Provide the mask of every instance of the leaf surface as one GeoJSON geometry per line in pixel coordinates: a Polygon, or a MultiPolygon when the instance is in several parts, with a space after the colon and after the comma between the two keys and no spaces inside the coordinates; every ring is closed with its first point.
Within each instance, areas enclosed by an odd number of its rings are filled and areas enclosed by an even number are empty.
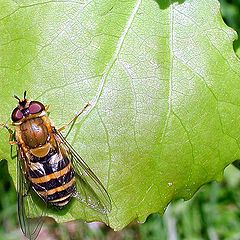
{"type": "MultiPolygon", "coordinates": [[[[10,121],[9,116],[16,103],[12,95],[22,96],[23,91],[27,90],[29,97],[50,106],[50,117],[58,128],[68,120],[90,100],[91,106],[76,122],[67,139],[84,159],[106,187],[112,199],[112,210],[108,217],[110,226],[115,229],[121,229],[135,218],[142,222],[152,212],[162,212],[171,200],[179,198],[189,199],[201,185],[209,181],[221,179],[224,168],[230,163],[239,158],[240,130],[239,126],[240,118],[240,63],[233,50],[232,43],[236,37],[236,33],[224,24],[220,14],[218,0],[188,0],[184,1],[134,0],[127,1],[111,0],[90,1],[84,0],[62,1],[15,1],[5,0],[0,3],[0,51],[1,101],[0,122],[10,121]]],[[[51,215],[58,221],[66,221],[74,219],[97,220],[107,221],[104,217],[74,201],[69,208],[62,212],[52,211],[51,215]]],[[[8,132],[1,128],[0,158],[8,160],[10,173],[15,181],[16,161],[11,160],[8,142],[8,132]]]]}

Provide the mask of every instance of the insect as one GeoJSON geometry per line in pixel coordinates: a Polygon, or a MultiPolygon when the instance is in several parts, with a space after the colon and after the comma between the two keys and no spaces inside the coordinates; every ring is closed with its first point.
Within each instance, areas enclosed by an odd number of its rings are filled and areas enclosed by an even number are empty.
{"type": "Polygon", "coordinates": [[[90,105],[88,104],[68,123],[58,130],[54,127],[47,113],[48,108],[44,106],[41,102],[35,101],[27,100],[25,90],[23,99],[14,96],[18,101],[17,107],[13,110],[11,115],[12,123],[15,127],[15,131],[11,130],[8,126],[5,125],[10,134],[11,144],[16,144],[17,148],[17,186],[18,214],[20,226],[25,236],[31,240],[36,239],[41,229],[47,209],[53,207],[58,209],[62,209],[70,202],[73,197],[95,210],[105,214],[111,210],[111,200],[104,186],[84,161],[61,134],[62,130],[75,121],[78,116],[90,105]],[[43,206],[38,208],[34,198],[38,198],[43,206]]]}

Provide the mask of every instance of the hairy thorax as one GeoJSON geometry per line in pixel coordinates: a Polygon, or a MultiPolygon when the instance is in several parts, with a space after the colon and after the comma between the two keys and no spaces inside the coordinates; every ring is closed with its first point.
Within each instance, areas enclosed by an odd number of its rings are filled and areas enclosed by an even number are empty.
{"type": "Polygon", "coordinates": [[[20,126],[21,135],[22,139],[27,146],[31,149],[39,147],[44,145],[45,144],[46,144],[48,137],[48,130],[43,121],[40,117],[35,118],[31,119],[30,119],[22,123],[20,126]]]}

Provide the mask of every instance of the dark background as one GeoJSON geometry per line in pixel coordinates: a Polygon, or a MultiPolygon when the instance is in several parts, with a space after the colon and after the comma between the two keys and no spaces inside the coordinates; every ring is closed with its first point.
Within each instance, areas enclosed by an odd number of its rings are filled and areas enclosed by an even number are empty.
{"type": "MultiPolygon", "coordinates": [[[[219,1],[221,5],[221,9],[222,15],[227,25],[233,28],[237,31],[239,36],[240,36],[240,0],[219,0],[219,1]]],[[[234,44],[235,49],[237,49],[239,46],[240,48],[240,39],[238,39],[234,44]]]]}

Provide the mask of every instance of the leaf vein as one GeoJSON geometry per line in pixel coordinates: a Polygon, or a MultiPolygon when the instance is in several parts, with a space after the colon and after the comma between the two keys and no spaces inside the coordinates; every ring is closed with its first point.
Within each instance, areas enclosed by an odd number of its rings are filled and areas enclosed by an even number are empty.
{"type": "Polygon", "coordinates": [[[96,95],[93,99],[91,103],[92,107],[89,111],[88,114],[94,109],[100,98],[102,94],[108,77],[111,71],[111,70],[115,63],[118,57],[124,43],[126,37],[131,27],[135,17],[140,7],[142,0],[137,0],[136,4],[128,20],[125,28],[124,28],[123,32],[120,37],[116,47],[116,49],[112,57],[109,62],[106,66],[103,72],[102,78],[100,79],[100,83],[98,88],[97,91],[96,95]]]}
{"type": "MultiPolygon", "coordinates": [[[[163,144],[164,139],[167,129],[171,113],[172,109],[172,78],[173,62],[173,43],[174,23],[174,16],[173,7],[171,4],[170,14],[170,35],[169,39],[170,43],[170,61],[169,78],[168,96],[168,110],[166,118],[164,125],[164,127],[163,132],[161,136],[160,145],[163,144]]],[[[171,3],[171,0],[169,2],[170,5],[171,3]]]]}

